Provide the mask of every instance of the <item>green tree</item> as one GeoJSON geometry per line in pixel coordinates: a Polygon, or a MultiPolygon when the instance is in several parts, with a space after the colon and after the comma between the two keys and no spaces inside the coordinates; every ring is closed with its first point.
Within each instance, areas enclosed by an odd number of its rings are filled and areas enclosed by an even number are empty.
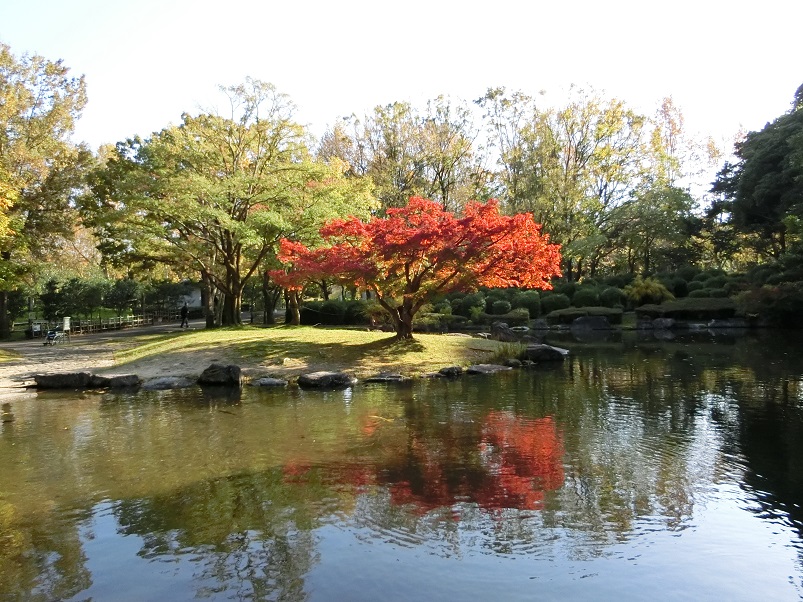
{"type": "Polygon", "coordinates": [[[749,133],[735,148],[736,163],[726,163],[718,175],[711,192],[721,195],[714,205],[713,212],[726,215],[738,231],[756,235],[752,240],[757,251],[766,256],[778,257],[787,250],[785,219],[790,216],[803,217],[803,85],[797,91],[790,111],[767,124],[761,131],[749,133]]]}
{"type": "Polygon", "coordinates": [[[31,272],[57,238],[71,236],[78,218],[70,202],[81,186],[83,174],[92,159],[90,151],[69,142],[76,122],[86,102],[84,77],[70,77],[68,68],[60,61],[53,62],[39,56],[14,56],[7,45],[0,44],[0,210],[3,216],[0,220],[0,338],[10,334],[9,293],[19,287],[25,274],[31,272]]]}
{"type": "Polygon", "coordinates": [[[107,253],[170,264],[199,274],[207,289],[209,305],[217,295],[220,299],[220,322],[225,325],[239,324],[243,288],[265,260],[274,255],[281,236],[317,235],[317,229],[326,219],[348,213],[364,213],[371,204],[369,188],[361,182],[345,179],[343,162],[313,162],[307,148],[307,132],[292,119],[294,106],[270,84],[248,79],[245,84],[223,89],[231,103],[231,115],[224,117],[216,114],[184,115],[181,125],[164,129],[145,141],[135,138],[119,144],[102,169],[93,176],[93,204],[87,208],[104,240],[107,253]]]}

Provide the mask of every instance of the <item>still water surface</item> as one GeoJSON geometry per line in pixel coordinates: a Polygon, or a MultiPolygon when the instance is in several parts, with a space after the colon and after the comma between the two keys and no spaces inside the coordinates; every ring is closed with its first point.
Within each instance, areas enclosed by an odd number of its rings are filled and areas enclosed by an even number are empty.
{"type": "Polygon", "coordinates": [[[803,594],[803,356],[798,340],[775,335],[732,339],[705,336],[661,342],[628,337],[582,344],[570,339],[549,341],[572,349],[572,357],[562,366],[450,381],[422,381],[402,387],[360,385],[352,390],[325,393],[246,390],[228,397],[191,390],[129,394],[41,395],[5,405],[0,432],[0,595],[7,600],[187,600],[198,599],[321,600],[483,600],[660,599],[795,600],[803,594]]]}

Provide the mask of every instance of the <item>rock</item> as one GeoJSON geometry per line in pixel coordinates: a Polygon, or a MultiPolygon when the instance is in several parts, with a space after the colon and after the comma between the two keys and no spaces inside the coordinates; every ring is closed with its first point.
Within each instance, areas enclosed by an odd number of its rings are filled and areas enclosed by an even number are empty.
{"type": "Polygon", "coordinates": [[[501,341],[506,341],[510,342],[518,340],[518,337],[515,332],[511,329],[507,323],[501,322],[494,322],[491,326],[491,333],[494,338],[501,341]]]}
{"type": "Polygon", "coordinates": [[[522,365],[522,361],[518,359],[514,358],[510,358],[506,360],[505,360],[503,365],[512,368],[520,368],[522,365]]]}
{"type": "Polygon", "coordinates": [[[638,318],[636,325],[636,330],[652,330],[654,327],[652,319],[644,319],[638,318]]]}
{"type": "Polygon", "coordinates": [[[726,328],[732,328],[745,329],[749,326],[746,320],[739,318],[731,318],[729,319],[714,319],[708,322],[707,328],[711,329],[726,328]]]}
{"type": "Polygon", "coordinates": [[[162,390],[184,388],[194,386],[196,383],[190,379],[185,377],[167,376],[149,380],[143,383],[142,389],[147,390],[162,390]]]}
{"type": "Polygon", "coordinates": [[[673,318],[657,318],[652,321],[653,329],[660,330],[669,330],[675,327],[676,323],[673,318]]]}
{"type": "Polygon", "coordinates": [[[107,377],[106,376],[92,375],[90,381],[89,386],[92,388],[111,388],[115,389],[122,388],[132,388],[139,387],[142,382],[138,375],[127,375],[107,377]]]}
{"type": "Polygon", "coordinates": [[[564,361],[565,357],[569,354],[568,350],[544,344],[536,344],[534,345],[528,345],[524,353],[523,359],[531,360],[535,362],[564,361]]]}
{"type": "Polygon", "coordinates": [[[399,373],[382,372],[378,374],[367,378],[363,382],[370,383],[401,383],[410,380],[399,373]]]}
{"type": "Polygon", "coordinates": [[[533,330],[549,330],[549,325],[546,319],[540,318],[531,321],[530,326],[533,330]]]}
{"type": "Polygon", "coordinates": [[[318,372],[301,375],[298,379],[298,385],[302,388],[333,389],[347,388],[352,386],[358,381],[348,374],[341,372],[320,371],[318,372]]]}
{"type": "Polygon", "coordinates": [[[494,364],[478,364],[467,367],[467,374],[494,374],[498,372],[507,371],[513,370],[511,369],[513,368],[506,366],[494,364]]]}
{"type": "Polygon", "coordinates": [[[525,326],[514,326],[509,329],[512,331],[518,333],[525,333],[530,331],[529,327],[525,326]]]}
{"type": "Polygon", "coordinates": [[[236,365],[212,364],[204,370],[198,379],[198,384],[205,386],[211,385],[214,386],[229,386],[242,387],[242,376],[240,367],[236,365]]]}
{"type": "Polygon", "coordinates": [[[37,388],[46,389],[80,389],[88,387],[92,377],[90,373],[83,372],[77,373],[69,373],[51,374],[35,375],[34,378],[37,388]]]}
{"type": "Polygon", "coordinates": [[[571,324],[571,329],[608,330],[612,328],[606,316],[582,316],[573,320],[571,324]]]}
{"type": "Polygon", "coordinates": [[[250,382],[251,386],[266,387],[284,387],[288,385],[288,381],[280,379],[267,377],[256,379],[250,382]]]}
{"type": "Polygon", "coordinates": [[[448,378],[456,378],[460,377],[463,373],[462,367],[458,366],[449,366],[451,367],[446,367],[439,370],[438,374],[448,378]]]}

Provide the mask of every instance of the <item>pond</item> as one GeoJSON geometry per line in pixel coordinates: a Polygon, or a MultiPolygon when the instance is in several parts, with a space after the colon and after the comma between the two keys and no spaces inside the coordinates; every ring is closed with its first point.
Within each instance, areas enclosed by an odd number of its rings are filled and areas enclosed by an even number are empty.
{"type": "Polygon", "coordinates": [[[11,600],[190,600],[195,599],[322,600],[427,600],[704,599],[798,599],[803,592],[803,356],[797,337],[773,333],[733,338],[703,334],[663,342],[629,333],[581,343],[567,336],[548,341],[572,349],[564,365],[452,380],[421,380],[402,387],[363,384],[340,392],[268,391],[247,387],[239,394],[222,395],[193,390],[120,394],[45,394],[4,404],[0,432],[0,597],[11,600]]]}

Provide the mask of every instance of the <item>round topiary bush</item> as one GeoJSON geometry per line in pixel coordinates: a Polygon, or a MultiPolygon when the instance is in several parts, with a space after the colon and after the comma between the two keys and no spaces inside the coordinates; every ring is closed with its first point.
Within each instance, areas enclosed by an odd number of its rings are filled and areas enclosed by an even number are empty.
{"type": "Polygon", "coordinates": [[[575,307],[589,307],[598,306],[600,302],[599,293],[596,287],[591,287],[583,286],[576,290],[572,299],[572,305],[575,307]]]}
{"type": "Polygon", "coordinates": [[[553,311],[570,307],[571,303],[568,295],[557,293],[546,296],[541,299],[541,309],[544,314],[547,314],[553,311]]]}
{"type": "Polygon", "coordinates": [[[707,298],[711,297],[711,290],[706,288],[702,288],[690,291],[688,295],[689,298],[707,298]]]}
{"type": "Polygon", "coordinates": [[[492,302],[491,309],[491,315],[500,315],[508,313],[511,309],[511,303],[505,300],[496,300],[492,302]]]}
{"type": "Polygon", "coordinates": [[[599,294],[599,301],[601,306],[611,308],[622,306],[624,305],[626,298],[624,293],[620,288],[614,287],[607,287],[599,294]]]}
{"type": "Polygon", "coordinates": [[[525,308],[528,310],[530,318],[534,319],[539,317],[541,313],[541,297],[537,291],[533,290],[529,290],[525,291],[521,291],[515,294],[512,301],[512,308],[525,308]]]}

